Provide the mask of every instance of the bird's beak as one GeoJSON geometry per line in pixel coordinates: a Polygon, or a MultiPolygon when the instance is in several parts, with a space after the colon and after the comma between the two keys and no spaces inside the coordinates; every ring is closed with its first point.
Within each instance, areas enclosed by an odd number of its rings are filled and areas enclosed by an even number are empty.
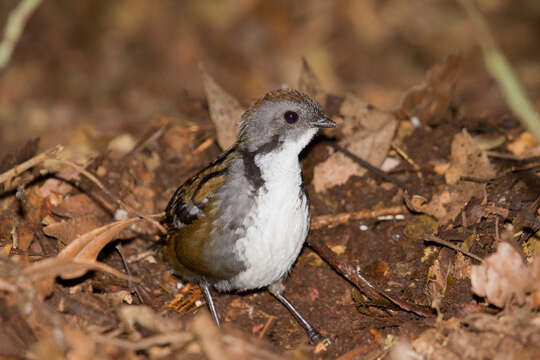
{"type": "Polygon", "coordinates": [[[329,128],[337,126],[335,125],[337,124],[327,117],[323,117],[310,122],[311,127],[312,126],[314,127],[325,128],[329,128]]]}

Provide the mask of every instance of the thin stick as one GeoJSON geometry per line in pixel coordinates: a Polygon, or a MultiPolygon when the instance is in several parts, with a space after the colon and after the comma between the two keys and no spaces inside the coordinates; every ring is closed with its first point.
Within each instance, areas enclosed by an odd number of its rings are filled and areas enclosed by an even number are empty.
{"type": "Polygon", "coordinates": [[[48,158],[55,155],[59,152],[63,150],[64,147],[61,145],[57,145],[50,149],[49,149],[42,153],[37,155],[30,159],[20,164],[1,174],[0,175],[0,184],[1,184],[13,178],[48,158]]]}
{"type": "Polygon", "coordinates": [[[316,239],[316,237],[308,237],[308,245],[323,259],[337,272],[371,299],[379,299],[384,298],[400,308],[406,311],[412,312],[423,317],[433,317],[433,313],[430,311],[418,305],[406,302],[387,294],[382,290],[378,289],[373,285],[351,266],[338,260],[337,255],[321,241],[316,239]]]}
{"type": "Polygon", "coordinates": [[[395,142],[392,142],[391,145],[394,150],[405,160],[412,166],[415,171],[419,171],[421,170],[420,166],[409,157],[405,151],[400,148],[395,142]]]}
{"type": "Polygon", "coordinates": [[[144,301],[141,295],[138,290],[137,286],[134,286],[131,279],[132,277],[130,269],[128,264],[123,253],[121,244],[117,244],[115,247],[118,252],[120,256],[128,277],[128,279],[127,279],[129,291],[136,294],[141,304],[144,304],[144,301]]]}
{"type": "Polygon", "coordinates": [[[97,186],[101,190],[112,199],[129,212],[151,223],[155,226],[164,234],[166,233],[166,229],[157,221],[153,219],[149,216],[141,213],[125,203],[120,199],[107,190],[101,182],[92,174],[84,168],[68,160],[58,159],[54,159],[57,161],[68,166],[72,167],[85,176],[97,186]]]}
{"type": "Polygon", "coordinates": [[[265,324],[263,328],[259,334],[258,337],[259,339],[263,339],[264,336],[269,328],[271,324],[275,318],[274,316],[270,315],[268,315],[268,319],[265,324]]]}
{"type": "Polygon", "coordinates": [[[372,210],[372,209],[361,210],[348,213],[342,213],[330,215],[323,215],[312,218],[311,229],[314,230],[329,226],[333,226],[361,219],[374,219],[388,215],[397,215],[407,213],[409,212],[405,206],[401,205],[372,210]]]}
{"type": "Polygon", "coordinates": [[[21,0],[17,6],[9,14],[4,32],[4,37],[0,45],[0,69],[2,69],[8,64],[14,49],[19,39],[23,32],[26,23],[31,15],[40,4],[42,0],[21,0]]]}
{"type": "Polygon", "coordinates": [[[335,150],[342,153],[347,157],[354,161],[354,162],[368,170],[384,180],[393,183],[405,191],[407,189],[405,185],[401,182],[389,175],[385,172],[378,168],[372,165],[351,152],[347,149],[337,144],[338,143],[328,141],[327,143],[335,150]]]}
{"type": "Polygon", "coordinates": [[[429,241],[437,243],[443,245],[463,254],[468,256],[483,263],[483,259],[474,254],[471,253],[463,249],[448,241],[442,239],[434,235],[425,235],[424,238],[427,241],[429,241]]]}

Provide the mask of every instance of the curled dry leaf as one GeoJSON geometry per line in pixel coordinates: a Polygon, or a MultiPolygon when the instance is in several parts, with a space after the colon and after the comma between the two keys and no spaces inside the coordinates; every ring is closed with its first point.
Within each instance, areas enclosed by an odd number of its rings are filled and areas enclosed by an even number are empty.
{"type": "MultiPolygon", "coordinates": [[[[98,228],[78,237],[73,241],[56,256],[63,259],[76,260],[95,261],[100,251],[109,243],[114,240],[116,235],[126,228],[139,220],[139,218],[132,218],[127,220],[117,221],[98,228]]],[[[70,279],[79,277],[83,275],[86,271],[78,271],[61,274],[64,279],[70,279]]]]}
{"type": "Polygon", "coordinates": [[[406,198],[408,207],[415,211],[427,214],[435,217],[438,221],[438,226],[442,226],[454,221],[472,198],[484,199],[485,195],[485,184],[469,182],[463,182],[456,185],[445,185],[441,187],[437,193],[433,195],[430,201],[419,195],[414,195],[409,199],[406,198]]]}
{"type": "Polygon", "coordinates": [[[488,302],[499,307],[503,307],[513,298],[519,304],[524,304],[526,293],[540,291],[540,276],[537,264],[526,266],[523,262],[519,253],[507,242],[501,242],[498,247],[497,252],[487,257],[481,265],[473,266],[471,276],[472,291],[476,294],[480,296],[486,297],[488,302]]]}
{"type": "Polygon", "coordinates": [[[451,147],[451,157],[450,166],[445,174],[445,179],[448,184],[456,184],[462,177],[468,177],[483,180],[493,178],[496,174],[495,170],[489,160],[485,151],[482,151],[465,129],[463,132],[455,135],[451,147]]]}
{"type": "Polygon", "coordinates": [[[90,270],[98,270],[110,273],[121,278],[127,278],[125,275],[105,264],[96,261],[99,252],[118,235],[121,231],[139,220],[138,218],[126,219],[128,220],[118,221],[98,228],[79,236],[68,244],[56,257],[42,260],[34,263],[25,269],[25,273],[33,280],[36,287],[42,296],[46,296],[52,292],[54,280],[58,275],[64,279],[73,279],[81,276],[90,270]]]}
{"type": "MultiPolygon", "coordinates": [[[[339,144],[374,166],[380,166],[386,157],[397,126],[397,120],[392,114],[378,109],[352,95],[347,95],[340,107],[340,113],[344,119],[342,128],[343,138],[339,144]]],[[[325,191],[334,186],[344,184],[353,175],[362,176],[366,170],[340,153],[334,153],[324,162],[315,167],[313,184],[317,192],[325,191]]]]}
{"type": "Polygon", "coordinates": [[[226,149],[232,145],[236,140],[241,116],[245,110],[236,99],[224,90],[205,70],[202,66],[200,68],[210,111],[210,117],[216,128],[218,143],[222,149],[226,149]]]}
{"type": "Polygon", "coordinates": [[[405,95],[400,108],[397,112],[398,117],[402,119],[407,119],[415,117],[421,120],[424,124],[431,125],[436,125],[448,114],[456,82],[462,59],[460,55],[451,55],[446,59],[444,63],[435,65],[427,72],[425,82],[410,89],[405,95]]]}

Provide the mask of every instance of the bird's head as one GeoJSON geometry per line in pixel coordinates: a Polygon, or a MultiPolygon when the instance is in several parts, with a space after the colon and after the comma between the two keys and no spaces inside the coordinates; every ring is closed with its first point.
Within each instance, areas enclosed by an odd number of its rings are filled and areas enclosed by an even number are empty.
{"type": "Polygon", "coordinates": [[[325,115],[319,104],[308,96],[298,91],[290,89],[280,89],[268,93],[262,98],[257,101],[243,114],[238,143],[240,147],[250,152],[270,152],[282,146],[291,146],[300,152],[305,147],[320,128],[334,127],[336,124],[325,115]]]}

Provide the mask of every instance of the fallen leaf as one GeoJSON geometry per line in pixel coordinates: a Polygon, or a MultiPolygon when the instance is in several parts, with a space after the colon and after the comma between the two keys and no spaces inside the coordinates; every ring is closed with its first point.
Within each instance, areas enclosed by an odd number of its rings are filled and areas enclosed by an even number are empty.
{"type": "Polygon", "coordinates": [[[81,216],[76,218],[49,224],[41,230],[48,236],[56,238],[60,242],[61,248],[68,244],[78,236],[86,233],[102,225],[102,223],[100,219],[94,215],[87,216],[81,216]]]}
{"type": "MultiPolygon", "coordinates": [[[[96,260],[98,254],[107,244],[114,240],[116,235],[129,226],[140,220],[138,217],[114,222],[88,232],[83,235],[79,236],[61,251],[57,256],[64,259],[96,260]]],[[[79,277],[82,275],[76,273],[72,274],[63,274],[66,279],[79,277]]]]}
{"type": "Polygon", "coordinates": [[[475,198],[484,200],[485,196],[485,184],[464,181],[456,185],[444,185],[439,188],[437,193],[435,193],[430,201],[419,195],[414,195],[409,199],[405,197],[407,204],[412,210],[430,215],[434,217],[438,220],[438,226],[443,226],[455,220],[472,198],[475,198]]]}
{"type": "Polygon", "coordinates": [[[305,58],[302,58],[302,65],[299,79],[298,84],[298,90],[305,93],[309,95],[315,99],[322,104],[321,97],[325,95],[321,88],[320,81],[312,70],[305,58]]]}
{"type": "Polygon", "coordinates": [[[218,143],[222,149],[228,149],[236,140],[238,132],[240,119],[245,110],[235,98],[224,90],[206,71],[201,65],[200,69],[209,106],[211,120],[214,124],[216,128],[218,143]]]}
{"type": "Polygon", "coordinates": [[[496,171],[491,164],[485,152],[481,150],[465,129],[463,132],[455,135],[451,147],[451,157],[450,166],[445,174],[445,179],[448,184],[456,184],[462,177],[469,177],[482,180],[486,180],[492,178],[496,175],[496,171]]]}
{"type": "Polygon", "coordinates": [[[436,125],[446,117],[449,112],[459,69],[460,69],[462,57],[459,55],[451,55],[445,59],[443,63],[434,66],[427,72],[425,81],[421,84],[413,87],[405,95],[399,110],[396,113],[400,119],[409,119],[413,117],[419,118],[423,123],[431,126],[436,125]]]}
{"type": "Polygon", "coordinates": [[[440,304],[445,295],[447,288],[449,275],[452,274],[455,260],[453,250],[442,248],[439,252],[439,254],[430,267],[428,268],[427,281],[424,292],[431,301],[431,306],[436,309],[440,308],[440,304]]]}
{"type": "Polygon", "coordinates": [[[82,274],[80,276],[91,270],[97,270],[107,272],[116,276],[122,279],[129,279],[126,275],[113,268],[108,265],[92,260],[77,259],[75,260],[65,259],[57,257],[53,257],[38,261],[33,263],[24,269],[23,273],[31,279],[37,291],[42,299],[50,295],[53,291],[55,278],[59,276],[65,279],[72,279],[74,274],[82,274]]]}
{"type": "MultiPolygon", "coordinates": [[[[357,156],[377,167],[381,166],[386,157],[397,126],[397,120],[392,114],[378,109],[371,105],[366,103],[352,95],[347,95],[341,105],[340,112],[344,119],[342,129],[343,139],[338,143],[357,156]]],[[[325,191],[334,186],[345,184],[352,175],[361,176],[367,171],[352,160],[346,157],[341,153],[333,153],[328,159],[314,168],[314,176],[313,185],[317,192],[325,191]]]]}
{"type": "Polygon", "coordinates": [[[171,325],[148,306],[142,305],[122,305],[118,311],[118,315],[123,324],[125,329],[129,331],[136,331],[135,325],[137,324],[153,332],[160,333],[169,331],[171,329],[171,325]]]}
{"type": "Polygon", "coordinates": [[[52,212],[57,215],[68,218],[74,218],[92,215],[95,216],[108,216],[107,212],[97,203],[93,200],[89,198],[86,194],[81,193],[65,198],[59,205],[51,207],[52,212]]]}
{"type": "Polygon", "coordinates": [[[540,156],[540,147],[538,141],[531,132],[526,131],[520,134],[519,138],[512,142],[507,145],[508,150],[512,152],[516,156],[540,156]]]}

